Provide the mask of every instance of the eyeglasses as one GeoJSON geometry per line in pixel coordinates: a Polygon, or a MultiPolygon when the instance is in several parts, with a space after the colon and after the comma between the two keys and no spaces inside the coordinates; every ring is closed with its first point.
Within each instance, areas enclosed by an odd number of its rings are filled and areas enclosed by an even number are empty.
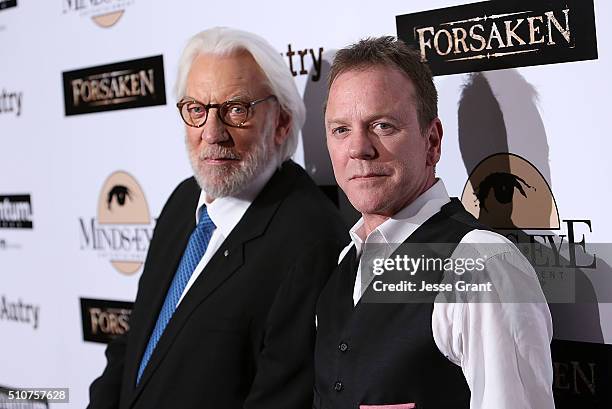
{"type": "Polygon", "coordinates": [[[274,94],[269,96],[249,102],[237,101],[226,101],[220,104],[204,104],[191,98],[186,97],[177,103],[177,107],[184,122],[189,126],[198,128],[203,126],[206,122],[208,118],[208,111],[212,108],[216,108],[218,118],[226,125],[232,127],[242,127],[249,119],[252,111],[251,108],[260,103],[272,99],[278,99],[274,94]]]}

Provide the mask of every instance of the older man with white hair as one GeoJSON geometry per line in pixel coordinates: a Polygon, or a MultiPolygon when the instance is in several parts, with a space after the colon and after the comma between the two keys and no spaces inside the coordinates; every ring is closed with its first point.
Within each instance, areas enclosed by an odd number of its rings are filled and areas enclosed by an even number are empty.
{"type": "Polygon", "coordinates": [[[340,215],[300,166],[291,161],[306,111],[290,73],[279,53],[258,36],[234,29],[215,28],[196,34],[188,43],[181,57],[177,82],[178,110],[185,124],[187,150],[195,176],[182,182],[171,195],[159,217],[141,278],[128,333],[109,344],[106,354],[108,362],[103,374],[90,387],[90,408],[266,408],[310,408],[312,404],[314,330],[314,310],[317,297],[336,261],[345,234],[340,215]]]}

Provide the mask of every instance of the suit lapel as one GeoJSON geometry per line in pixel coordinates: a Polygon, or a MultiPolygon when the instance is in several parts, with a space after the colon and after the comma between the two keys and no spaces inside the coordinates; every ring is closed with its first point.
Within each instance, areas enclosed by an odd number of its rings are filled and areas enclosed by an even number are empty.
{"type": "MultiPolygon", "coordinates": [[[[295,163],[285,163],[281,170],[277,171],[249,208],[243,217],[210,260],[198,278],[182,300],[163,333],[144,372],[130,405],[134,402],[167,353],[176,337],[195,309],[245,263],[244,256],[244,247],[246,243],[262,236],[280,205],[295,182],[295,163]]],[[[140,340],[139,351],[141,357],[157,317],[157,313],[149,321],[148,331],[144,340],[140,340]]],[[[159,298],[156,311],[158,312],[169,285],[169,281],[155,297],[159,298]]],[[[171,280],[176,266],[170,275],[171,280]]],[[[179,254],[176,265],[182,254],[179,254]]]]}

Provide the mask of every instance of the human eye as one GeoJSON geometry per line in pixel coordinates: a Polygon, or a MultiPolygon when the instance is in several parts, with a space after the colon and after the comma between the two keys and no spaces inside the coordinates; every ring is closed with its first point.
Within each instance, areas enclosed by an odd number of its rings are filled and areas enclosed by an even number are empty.
{"type": "Polygon", "coordinates": [[[188,103],[186,108],[188,112],[192,118],[197,118],[201,117],[205,115],[205,110],[204,106],[198,103],[188,103]]]}
{"type": "Polygon", "coordinates": [[[226,122],[232,125],[237,126],[241,126],[247,121],[248,117],[248,107],[244,102],[228,101],[223,104],[220,109],[221,114],[226,122]]]}
{"type": "Polygon", "coordinates": [[[241,104],[231,104],[228,111],[230,115],[244,115],[246,112],[246,107],[241,104]]]}
{"type": "Polygon", "coordinates": [[[333,127],[331,130],[332,137],[333,136],[339,138],[346,136],[346,135],[349,131],[349,128],[345,126],[339,126],[337,127],[333,127]]]}
{"type": "Polygon", "coordinates": [[[383,136],[390,135],[394,133],[396,129],[393,125],[387,122],[381,122],[375,122],[372,126],[373,131],[378,135],[383,136]]]}

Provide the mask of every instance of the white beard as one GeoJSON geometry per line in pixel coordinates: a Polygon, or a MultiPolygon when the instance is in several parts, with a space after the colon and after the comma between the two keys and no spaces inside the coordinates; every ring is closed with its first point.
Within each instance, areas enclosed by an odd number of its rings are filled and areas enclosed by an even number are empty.
{"type": "Polygon", "coordinates": [[[215,198],[235,195],[244,190],[246,186],[262,172],[271,161],[277,161],[278,153],[271,147],[271,133],[266,132],[270,138],[265,137],[241,158],[232,148],[222,147],[218,145],[211,145],[200,151],[192,150],[187,142],[188,154],[195,177],[199,185],[210,197],[215,198]],[[209,166],[204,163],[204,158],[211,156],[240,159],[240,161],[222,165],[215,165],[209,166]]]}

